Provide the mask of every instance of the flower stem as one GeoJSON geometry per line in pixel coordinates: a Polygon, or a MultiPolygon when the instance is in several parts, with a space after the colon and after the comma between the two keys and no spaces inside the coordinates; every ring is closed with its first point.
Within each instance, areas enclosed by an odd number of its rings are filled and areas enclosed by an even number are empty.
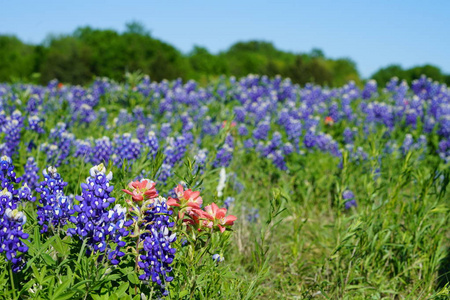
{"type": "Polygon", "coordinates": [[[9,269],[11,285],[13,291],[14,299],[18,299],[17,298],[15,287],[14,280],[14,275],[12,271],[12,265],[10,262],[9,267],[9,269]]]}
{"type": "MultiPolygon", "coordinates": [[[[136,276],[138,276],[138,272],[139,264],[138,266],[139,256],[139,247],[140,239],[140,235],[138,235],[136,245],[136,251],[135,264],[135,268],[136,276]]],[[[135,285],[135,293],[137,296],[137,285],[135,285]]]]}

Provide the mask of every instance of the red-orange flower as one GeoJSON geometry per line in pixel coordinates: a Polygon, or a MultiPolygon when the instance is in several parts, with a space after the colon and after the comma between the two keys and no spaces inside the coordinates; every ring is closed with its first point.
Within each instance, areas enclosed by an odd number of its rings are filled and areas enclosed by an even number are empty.
{"type": "Polygon", "coordinates": [[[167,205],[171,206],[182,207],[187,207],[187,211],[190,211],[190,209],[195,208],[200,208],[203,202],[202,198],[199,191],[193,191],[190,189],[184,191],[183,187],[180,183],[175,189],[175,193],[176,193],[178,198],[173,198],[169,197],[167,201],[167,205]]]}
{"type": "Polygon", "coordinates": [[[325,119],[325,124],[330,126],[334,124],[334,121],[332,117],[331,116],[327,116],[325,119]]]}
{"type": "Polygon", "coordinates": [[[122,191],[132,196],[133,201],[141,201],[158,197],[158,194],[155,187],[156,185],[157,184],[147,179],[143,179],[140,181],[131,182],[127,185],[130,189],[131,190],[123,189],[122,190],[122,191]]]}
{"type": "MultiPolygon", "coordinates": [[[[202,213],[202,217],[210,221],[206,224],[205,225],[210,228],[211,228],[216,225],[217,225],[220,231],[223,232],[226,230],[226,226],[230,226],[234,224],[234,221],[236,221],[237,217],[233,215],[226,216],[227,209],[225,208],[219,208],[215,203],[211,203],[213,204],[206,206],[204,211],[200,212],[202,213]]],[[[198,210],[195,211],[198,213],[198,210]]]]}
{"type": "MultiPolygon", "coordinates": [[[[225,121],[222,122],[222,126],[220,127],[225,128],[227,124],[227,123],[226,119],[225,121]]],[[[236,122],[234,121],[232,121],[230,127],[232,128],[236,126],[236,122]]]]}

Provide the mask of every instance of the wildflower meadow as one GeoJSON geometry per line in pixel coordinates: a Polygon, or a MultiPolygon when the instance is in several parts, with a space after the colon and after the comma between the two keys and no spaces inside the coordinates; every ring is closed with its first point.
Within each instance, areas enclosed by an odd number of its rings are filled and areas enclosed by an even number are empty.
{"type": "Polygon", "coordinates": [[[205,82],[175,80],[158,82],[140,73],[128,73],[123,83],[100,77],[87,86],[67,85],[54,80],[43,86],[17,83],[0,85],[0,286],[0,299],[415,299],[449,299],[450,257],[449,192],[450,172],[450,87],[424,76],[410,83],[393,78],[384,87],[371,80],[361,86],[351,81],[337,89],[310,84],[299,86],[287,78],[250,75],[240,78],[225,76],[205,82]]]}

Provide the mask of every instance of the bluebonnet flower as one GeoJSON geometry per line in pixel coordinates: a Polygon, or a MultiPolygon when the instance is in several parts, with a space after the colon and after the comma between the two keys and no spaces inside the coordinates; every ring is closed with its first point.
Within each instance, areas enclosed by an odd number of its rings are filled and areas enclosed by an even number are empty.
{"type": "Polygon", "coordinates": [[[39,181],[39,174],[38,176],[39,169],[33,157],[29,157],[26,164],[24,168],[24,175],[22,176],[23,182],[29,186],[31,190],[35,190],[35,189],[39,184],[38,179],[39,181]]]}
{"type": "Polygon", "coordinates": [[[99,121],[99,125],[104,126],[108,125],[107,124],[108,117],[108,113],[106,109],[107,108],[102,107],[98,110],[98,114],[97,114],[99,121]]]}
{"type": "Polygon", "coordinates": [[[417,111],[417,110],[411,108],[406,111],[406,125],[410,125],[413,127],[411,128],[416,128],[417,124],[417,120],[419,116],[419,114],[417,111]]]}
{"type": "Polygon", "coordinates": [[[424,117],[424,133],[430,134],[429,133],[433,132],[433,131],[435,127],[436,123],[435,119],[431,116],[428,116],[428,115],[424,117]]]}
{"type": "Polygon", "coordinates": [[[160,138],[164,139],[168,137],[170,134],[172,130],[171,125],[170,123],[164,123],[161,125],[160,134],[160,138]]]}
{"type": "Polygon", "coordinates": [[[238,133],[240,136],[244,136],[248,135],[248,130],[245,124],[241,124],[238,128],[238,133]]]}
{"type": "Polygon", "coordinates": [[[364,151],[362,147],[359,146],[355,148],[353,144],[347,144],[345,147],[345,148],[349,153],[349,160],[358,164],[360,164],[368,159],[368,154],[364,151]]]}
{"type": "Polygon", "coordinates": [[[8,156],[12,156],[18,152],[18,148],[20,141],[21,137],[21,133],[23,126],[23,122],[20,122],[19,120],[8,117],[6,120],[6,124],[3,126],[2,130],[5,134],[5,145],[4,154],[8,156]]]}
{"type": "Polygon", "coordinates": [[[362,93],[362,98],[364,99],[368,99],[372,97],[377,91],[377,82],[374,80],[369,80],[366,84],[362,93]]]}
{"type": "Polygon", "coordinates": [[[416,142],[413,146],[413,148],[417,150],[421,150],[425,152],[427,149],[427,143],[428,145],[427,139],[425,135],[420,135],[416,142]]]}
{"type": "Polygon", "coordinates": [[[171,231],[175,223],[169,221],[169,217],[173,212],[167,208],[166,199],[160,197],[155,200],[145,212],[145,222],[142,228],[147,232],[140,236],[143,240],[143,250],[141,250],[138,263],[140,268],[145,272],[138,277],[142,280],[147,280],[151,279],[153,283],[159,286],[161,295],[168,296],[168,291],[166,287],[166,283],[174,279],[170,274],[172,270],[170,266],[174,260],[176,249],[171,245],[176,239],[176,234],[171,231]]]}
{"type": "Polygon", "coordinates": [[[114,140],[113,155],[114,153],[114,164],[119,167],[121,167],[125,158],[128,162],[136,160],[139,157],[141,149],[141,145],[138,139],[133,139],[130,133],[126,133],[122,135],[115,135],[114,140]]]}
{"type": "Polygon", "coordinates": [[[126,209],[117,204],[113,208],[108,210],[109,206],[115,203],[115,198],[111,197],[111,193],[114,188],[110,183],[112,176],[111,171],[107,174],[104,166],[101,164],[90,169],[90,176],[86,179],[86,183],[81,183],[82,192],[81,196],[74,197],[80,202],[71,209],[72,216],[68,219],[74,224],[76,228],[69,228],[67,232],[69,236],[75,236],[86,242],[88,255],[95,253],[100,253],[108,258],[112,264],[116,265],[124,254],[121,249],[126,243],[121,239],[129,234],[126,227],[131,225],[132,221],[126,221],[126,209]]]}
{"type": "Polygon", "coordinates": [[[41,103],[42,105],[42,101],[39,97],[39,95],[31,95],[27,103],[27,108],[26,108],[29,114],[33,114],[38,112],[38,107],[41,103]]]}
{"type": "Polygon", "coordinates": [[[307,132],[314,132],[316,127],[317,127],[320,122],[320,118],[317,116],[309,116],[304,122],[304,126],[307,132]]]}
{"type": "Polygon", "coordinates": [[[182,136],[178,136],[177,138],[170,137],[167,139],[167,143],[165,147],[164,153],[165,157],[164,159],[164,163],[169,165],[172,167],[176,165],[178,163],[182,161],[186,152],[188,144],[186,139],[182,136]]]}
{"type": "Polygon", "coordinates": [[[283,155],[285,155],[285,156],[290,154],[294,152],[294,148],[291,143],[285,143],[281,148],[283,155]]]}
{"type": "Polygon", "coordinates": [[[172,169],[171,165],[164,163],[163,163],[159,171],[158,177],[158,181],[159,181],[165,184],[167,183],[167,179],[172,175],[172,169]]]}
{"type": "Polygon", "coordinates": [[[294,143],[294,145],[298,145],[300,136],[302,135],[302,125],[300,121],[292,118],[289,118],[289,120],[286,124],[285,126],[286,132],[290,141],[294,143]]]}
{"type": "Polygon", "coordinates": [[[450,114],[443,116],[440,120],[440,126],[438,130],[438,134],[445,138],[450,138],[450,114]]]}
{"type": "Polygon", "coordinates": [[[3,131],[3,126],[6,124],[7,120],[7,116],[5,111],[3,110],[1,110],[0,113],[0,131],[3,131]]]}
{"type": "Polygon", "coordinates": [[[339,109],[337,102],[333,101],[329,107],[328,110],[328,116],[332,118],[333,122],[337,122],[340,118],[340,114],[339,109]]]}
{"type": "Polygon", "coordinates": [[[70,213],[71,206],[68,200],[64,195],[63,187],[67,186],[67,182],[64,182],[61,176],[54,167],[49,167],[43,170],[44,181],[40,183],[38,188],[36,188],[36,192],[40,194],[39,204],[37,206],[38,223],[41,227],[41,233],[47,232],[50,227],[54,229],[58,227],[63,226],[67,223],[70,213]]]}
{"type": "Polygon", "coordinates": [[[212,254],[212,259],[217,263],[222,262],[224,261],[224,257],[223,256],[218,254],[214,254],[213,256],[212,254]]]}
{"type": "Polygon", "coordinates": [[[233,203],[234,203],[235,199],[234,197],[227,197],[224,201],[224,207],[228,210],[233,203]]]}
{"type": "Polygon", "coordinates": [[[40,149],[47,153],[47,162],[51,163],[57,167],[67,160],[72,151],[72,147],[75,141],[74,135],[66,130],[66,123],[59,122],[56,127],[51,129],[50,133],[49,138],[50,143],[45,143],[41,144],[40,149]]]}
{"type": "Polygon", "coordinates": [[[258,221],[259,217],[259,209],[255,208],[251,208],[249,213],[247,215],[247,221],[251,223],[254,223],[258,221]]]}
{"type": "Polygon", "coordinates": [[[107,164],[109,161],[110,157],[112,154],[112,145],[110,139],[105,136],[101,138],[96,140],[95,139],[95,144],[94,148],[92,152],[93,156],[92,157],[92,163],[95,165],[99,165],[97,164],[103,163],[107,164]]]}
{"type": "Polygon", "coordinates": [[[238,122],[243,122],[245,121],[246,113],[245,108],[241,106],[234,107],[234,111],[236,120],[238,122]]]}
{"type": "Polygon", "coordinates": [[[149,149],[149,157],[154,157],[156,154],[159,148],[159,145],[158,140],[154,131],[149,131],[145,140],[144,143],[149,149]]]}
{"type": "Polygon", "coordinates": [[[146,129],[145,125],[141,124],[137,127],[136,132],[136,136],[137,138],[141,143],[145,141],[146,137],[146,129]]]}
{"type": "Polygon", "coordinates": [[[220,147],[216,155],[216,157],[213,163],[213,167],[215,168],[222,167],[228,167],[230,164],[233,157],[233,148],[232,148],[227,144],[225,144],[221,147],[220,147]]]}
{"type": "Polygon", "coordinates": [[[58,146],[53,144],[43,143],[40,146],[40,151],[46,153],[47,157],[47,162],[51,162],[52,163],[56,162],[58,157],[59,151],[58,146]]]}
{"type": "Polygon", "coordinates": [[[92,151],[92,147],[91,142],[89,139],[85,140],[81,140],[77,139],[74,144],[75,144],[75,150],[74,157],[81,158],[83,158],[85,162],[89,162],[91,159],[92,151]]]}
{"type": "Polygon", "coordinates": [[[398,150],[398,146],[396,142],[391,140],[387,142],[386,142],[385,146],[383,150],[383,152],[389,155],[393,154],[394,153],[398,150]]]}
{"type": "Polygon", "coordinates": [[[355,128],[350,129],[351,128],[347,128],[349,127],[345,128],[344,133],[343,131],[344,140],[346,144],[352,144],[354,143],[354,139],[357,133],[357,129],[355,128]]]}
{"type": "Polygon", "coordinates": [[[58,144],[59,155],[55,163],[55,166],[58,167],[69,157],[72,147],[73,144],[75,140],[74,136],[72,133],[64,132],[61,135],[60,140],[58,144]]]}
{"type": "Polygon", "coordinates": [[[305,134],[304,139],[304,144],[306,148],[311,148],[315,146],[316,142],[316,136],[314,132],[315,131],[310,130],[305,134]]]}
{"type": "Polygon", "coordinates": [[[450,139],[444,139],[439,142],[438,149],[437,151],[440,158],[446,162],[444,163],[449,163],[450,161],[450,139]]]}
{"type": "Polygon", "coordinates": [[[248,139],[244,141],[244,148],[249,149],[254,147],[255,145],[253,140],[252,139],[248,139]]]}
{"type": "Polygon", "coordinates": [[[4,209],[8,207],[12,209],[17,208],[17,203],[19,200],[18,195],[17,197],[18,191],[14,189],[14,184],[21,182],[21,178],[16,177],[16,173],[14,171],[14,167],[11,158],[7,156],[2,156],[0,159],[0,174],[1,188],[6,190],[9,193],[11,193],[11,198],[6,201],[2,201],[0,204],[0,209],[2,208],[4,209]]]}
{"type": "MultiPolygon", "coordinates": [[[[25,262],[23,254],[27,252],[28,248],[23,241],[27,239],[29,235],[23,232],[23,226],[26,221],[26,217],[24,213],[15,209],[6,208],[2,214],[0,214],[0,253],[5,253],[6,259],[12,263],[12,270],[16,272],[20,271],[24,266],[25,262]]],[[[5,197],[5,190],[0,193],[0,197],[5,197]]]]}
{"type": "Polygon", "coordinates": [[[116,126],[120,126],[125,124],[132,123],[134,120],[132,116],[128,112],[126,109],[120,109],[118,117],[114,119],[114,122],[116,126]]]}
{"type": "Polygon", "coordinates": [[[270,129],[270,123],[266,121],[264,121],[259,123],[253,132],[253,137],[257,140],[266,140],[270,129]]]}
{"type": "Polygon", "coordinates": [[[213,124],[212,120],[210,116],[206,116],[202,123],[202,132],[205,134],[213,136],[218,134],[219,130],[220,127],[214,124],[213,124]]]}
{"type": "Polygon", "coordinates": [[[342,193],[342,197],[345,202],[344,205],[347,210],[351,208],[352,207],[357,207],[357,205],[355,197],[352,191],[348,190],[346,190],[342,193]]]}
{"type": "Polygon", "coordinates": [[[27,129],[38,133],[41,134],[45,132],[43,128],[43,123],[44,123],[43,119],[35,115],[28,117],[28,127],[27,129]]]}
{"type": "Polygon", "coordinates": [[[7,156],[2,156],[0,159],[0,175],[2,190],[0,193],[0,253],[5,253],[6,259],[12,263],[12,269],[15,273],[21,270],[25,263],[23,253],[28,252],[28,247],[24,244],[23,240],[28,238],[28,234],[23,232],[23,225],[26,221],[26,217],[25,214],[17,209],[20,198],[19,191],[15,189],[14,184],[19,183],[21,179],[16,177],[11,158],[7,156]]]}
{"type": "Polygon", "coordinates": [[[200,169],[202,173],[204,168],[205,168],[206,164],[206,160],[208,156],[208,150],[206,149],[200,149],[196,155],[194,156],[195,162],[195,170],[193,171],[198,171],[196,170],[200,169]]]}
{"type": "Polygon", "coordinates": [[[36,199],[37,198],[32,195],[32,191],[31,190],[26,183],[23,183],[21,188],[18,189],[18,195],[19,199],[23,202],[26,201],[35,202],[36,199]]]}
{"type": "Polygon", "coordinates": [[[88,103],[84,103],[77,107],[73,116],[73,119],[79,121],[83,123],[89,123],[93,122],[97,118],[96,114],[91,105],[87,104],[88,103]]]}
{"type": "Polygon", "coordinates": [[[144,110],[143,108],[139,106],[135,106],[132,111],[134,119],[141,123],[146,123],[146,118],[144,114],[144,110]]]}
{"type": "Polygon", "coordinates": [[[284,157],[281,150],[278,150],[271,152],[267,157],[272,160],[273,163],[278,169],[283,170],[287,170],[286,161],[285,163],[284,157]]]}
{"type": "Polygon", "coordinates": [[[403,155],[405,155],[409,152],[412,147],[414,142],[413,138],[411,134],[406,134],[402,145],[401,148],[403,155]]]}

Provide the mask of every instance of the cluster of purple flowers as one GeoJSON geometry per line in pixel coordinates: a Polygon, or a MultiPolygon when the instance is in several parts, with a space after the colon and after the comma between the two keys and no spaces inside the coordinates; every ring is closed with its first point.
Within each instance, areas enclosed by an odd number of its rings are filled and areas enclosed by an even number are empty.
{"type": "Polygon", "coordinates": [[[43,123],[44,123],[43,119],[39,117],[36,115],[31,115],[33,116],[28,117],[28,127],[27,129],[38,133],[41,134],[45,132],[43,128],[43,123]]]}
{"type": "Polygon", "coordinates": [[[53,231],[67,224],[72,206],[70,199],[64,194],[64,187],[67,186],[67,182],[64,182],[61,176],[54,167],[49,167],[43,170],[43,175],[44,179],[35,190],[40,194],[39,204],[37,206],[38,223],[41,227],[41,233],[47,232],[50,227],[53,231]]]}
{"type": "Polygon", "coordinates": [[[5,133],[5,142],[0,148],[2,150],[3,154],[10,157],[14,155],[18,152],[18,147],[21,139],[22,131],[24,126],[23,122],[23,118],[21,112],[16,110],[10,115],[12,116],[5,117],[4,121],[2,122],[1,131],[5,133]]]}
{"type": "Polygon", "coordinates": [[[176,234],[172,232],[171,228],[175,225],[169,220],[169,216],[173,213],[168,208],[164,198],[159,197],[154,199],[155,200],[145,212],[145,219],[143,229],[147,232],[140,236],[143,240],[143,249],[140,254],[139,267],[145,272],[138,277],[142,280],[150,280],[158,285],[162,296],[168,296],[168,291],[166,288],[166,282],[170,282],[174,278],[169,274],[172,270],[171,264],[172,264],[176,250],[171,244],[175,242],[176,238],[176,234]]]}
{"type": "MultiPolygon", "coordinates": [[[[0,128],[4,138],[0,147],[0,152],[10,156],[16,154],[24,132],[44,133],[44,116],[51,116],[67,105],[68,113],[50,132],[49,139],[39,145],[41,152],[46,154],[48,163],[57,167],[69,161],[72,156],[95,165],[111,161],[119,168],[125,159],[133,161],[147,154],[150,159],[162,148],[166,158],[158,178],[165,182],[183,157],[197,155],[198,149],[207,149],[201,154],[202,160],[211,160],[213,167],[229,167],[235,153],[244,147],[246,153],[256,152],[263,159],[267,159],[279,169],[289,171],[287,155],[294,154],[300,155],[317,150],[341,158],[343,149],[352,148],[355,154],[352,161],[359,163],[366,160],[367,145],[358,144],[365,139],[357,139],[358,134],[371,134],[385,130],[384,143],[401,146],[388,148],[402,154],[412,150],[421,149],[425,152],[435,148],[427,147],[427,141],[434,141],[429,135],[437,135],[439,144],[438,155],[446,162],[447,141],[450,137],[450,89],[423,76],[409,86],[406,82],[393,78],[383,90],[375,81],[368,81],[362,90],[353,81],[339,88],[330,88],[307,84],[303,88],[278,76],[272,79],[266,76],[251,75],[239,79],[222,77],[217,84],[203,88],[193,81],[184,83],[180,80],[155,82],[145,77],[132,88],[125,88],[106,79],[97,79],[90,87],[62,86],[55,80],[45,87],[22,85],[13,88],[5,84],[1,98],[15,101],[1,101],[0,128]],[[131,111],[123,108],[118,115],[113,115],[99,104],[101,96],[107,93],[112,97],[124,98],[141,94],[146,102],[134,107],[131,111]],[[100,130],[105,136],[101,138],[73,136],[75,126],[89,126],[97,119],[100,130]],[[222,144],[216,149],[212,148],[227,133],[233,141],[222,144]],[[134,134],[124,133],[122,126],[136,127],[134,134]],[[29,95],[17,102],[19,92],[29,90],[29,95]],[[412,143],[406,134],[413,134],[416,141],[412,143]],[[224,126],[224,120],[231,121],[232,126],[224,126]],[[24,119],[29,122],[24,126],[24,119]]],[[[36,141],[25,141],[30,152],[34,149],[36,141]]]]}
{"type": "Polygon", "coordinates": [[[121,168],[124,160],[130,161],[134,161],[140,156],[141,150],[141,144],[139,140],[131,137],[133,136],[129,132],[122,135],[115,135],[114,140],[113,154],[112,156],[114,164],[121,168]]]}
{"type": "Polygon", "coordinates": [[[27,185],[31,190],[35,190],[38,185],[39,175],[38,176],[39,169],[34,157],[29,157],[26,164],[24,168],[24,174],[22,177],[23,183],[27,184],[27,185]]]}
{"type": "Polygon", "coordinates": [[[49,139],[50,143],[44,143],[40,145],[40,150],[47,153],[47,162],[52,163],[55,167],[59,167],[63,162],[66,162],[72,152],[75,140],[74,134],[70,133],[67,129],[67,124],[65,123],[59,122],[55,128],[51,129],[49,139]]]}
{"type": "Polygon", "coordinates": [[[234,140],[232,136],[228,134],[226,137],[225,142],[222,147],[219,148],[217,152],[215,160],[213,162],[213,167],[215,168],[224,167],[228,167],[232,161],[233,155],[234,144],[234,140]]]}
{"type": "Polygon", "coordinates": [[[121,240],[129,233],[125,227],[132,225],[132,220],[126,220],[126,209],[117,204],[111,209],[107,208],[115,202],[115,198],[111,197],[111,192],[115,188],[109,184],[112,177],[112,172],[106,173],[106,168],[101,164],[90,169],[90,176],[86,179],[86,183],[81,183],[82,191],[81,196],[75,196],[79,203],[70,210],[71,215],[69,220],[76,228],[68,228],[67,235],[76,236],[86,242],[88,256],[92,253],[99,253],[106,256],[112,264],[118,264],[120,257],[124,256],[124,252],[120,249],[125,246],[125,241],[121,240]]]}
{"type": "MultiPolygon", "coordinates": [[[[21,181],[21,179],[16,177],[11,158],[7,156],[2,156],[0,159],[0,175],[2,191],[0,193],[0,253],[4,254],[7,261],[11,262],[13,272],[19,272],[25,264],[24,255],[29,249],[23,241],[28,238],[28,234],[23,231],[23,226],[26,222],[27,219],[25,214],[18,210],[18,205],[21,198],[19,191],[13,186],[21,181]]],[[[28,199],[27,195],[24,196],[28,199]]]]}
{"type": "Polygon", "coordinates": [[[357,205],[354,193],[353,192],[349,190],[345,190],[342,194],[342,197],[344,201],[344,206],[347,210],[351,208],[352,207],[357,207],[357,205]]]}

